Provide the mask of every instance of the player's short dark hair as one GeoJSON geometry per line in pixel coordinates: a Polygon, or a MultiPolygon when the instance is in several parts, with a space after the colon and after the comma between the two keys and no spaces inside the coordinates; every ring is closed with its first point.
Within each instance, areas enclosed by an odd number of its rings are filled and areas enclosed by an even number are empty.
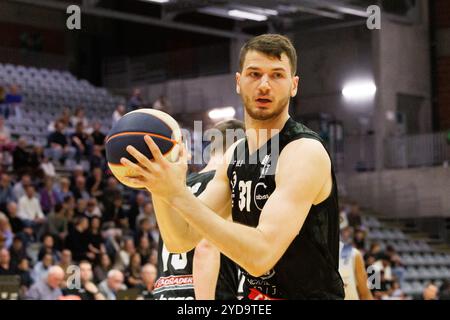
{"type": "Polygon", "coordinates": [[[274,57],[281,59],[281,55],[285,53],[289,59],[292,75],[296,75],[297,65],[297,54],[295,49],[291,41],[286,37],[282,35],[278,34],[262,34],[264,35],[257,36],[247,41],[241,49],[240,53],[239,64],[241,73],[242,71],[245,59],[247,52],[252,50],[260,52],[266,54],[267,56],[274,57]]]}

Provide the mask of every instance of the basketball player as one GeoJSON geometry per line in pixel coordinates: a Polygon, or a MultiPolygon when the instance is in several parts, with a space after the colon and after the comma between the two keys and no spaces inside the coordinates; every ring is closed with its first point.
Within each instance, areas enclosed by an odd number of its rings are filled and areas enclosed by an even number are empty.
{"type": "MultiPolygon", "coordinates": [[[[181,299],[186,300],[196,298],[196,292],[198,291],[197,299],[205,299],[210,297],[205,293],[214,292],[218,299],[236,299],[238,288],[238,269],[235,263],[224,256],[215,248],[205,240],[201,241],[194,250],[181,253],[170,253],[165,246],[162,238],[160,238],[158,250],[158,277],[153,292],[154,298],[158,300],[173,299],[181,299]],[[193,279],[193,264],[195,260],[195,276],[193,279]],[[197,289],[197,281],[199,285],[197,289]],[[194,284],[196,288],[194,292],[194,284]]],[[[225,140],[211,142],[211,157],[206,167],[198,173],[192,173],[188,175],[186,183],[191,192],[196,196],[200,195],[214,176],[217,165],[222,162],[223,153],[213,152],[217,150],[225,150],[234,142],[232,141],[227,145],[225,140]],[[214,145],[221,142],[220,149],[214,145]]],[[[242,122],[237,120],[229,120],[217,124],[214,128],[218,130],[224,136],[227,130],[235,130],[239,129],[243,132],[244,127],[242,122]]]]}
{"type": "Polygon", "coordinates": [[[364,261],[361,252],[353,246],[352,239],[352,232],[351,227],[348,226],[348,222],[343,218],[340,223],[341,233],[341,237],[339,255],[339,271],[344,283],[345,296],[345,300],[373,300],[373,296],[368,286],[368,279],[364,261]]]}
{"type": "Polygon", "coordinates": [[[344,299],[343,282],[338,272],[339,250],[339,219],[337,185],[331,160],[318,134],[290,118],[288,111],[290,98],[296,96],[299,78],[296,74],[297,56],[292,44],[285,36],[266,34],[251,39],[242,47],[240,55],[240,70],[236,74],[236,91],[241,96],[245,109],[246,138],[236,143],[226,151],[224,164],[219,167],[213,179],[198,199],[187,190],[184,179],[187,159],[186,150],[182,148],[179,161],[174,164],[165,159],[151,137],[144,138],[155,159],[151,161],[130,145],[126,150],[137,160],[138,165],[122,157],[121,163],[141,176],[126,179],[131,183],[137,183],[148,190],[158,204],[156,214],[162,236],[170,252],[184,252],[196,246],[203,237],[240,266],[245,276],[244,299],[344,299]],[[227,219],[232,214],[233,222],[227,219]]]}

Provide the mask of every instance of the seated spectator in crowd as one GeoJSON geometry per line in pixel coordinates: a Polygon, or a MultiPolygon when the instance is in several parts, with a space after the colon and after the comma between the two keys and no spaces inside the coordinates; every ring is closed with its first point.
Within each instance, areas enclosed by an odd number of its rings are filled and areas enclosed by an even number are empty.
{"type": "Polygon", "coordinates": [[[116,198],[113,201],[113,207],[108,210],[110,211],[105,211],[104,216],[104,221],[113,222],[118,227],[122,226],[121,220],[123,219],[127,219],[127,215],[125,210],[123,207],[123,200],[122,196],[118,194],[116,198]]]}
{"type": "Polygon", "coordinates": [[[84,215],[90,219],[94,218],[95,217],[101,219],[102,215],[102,212],[98,206],[96,198],[91,198],[87,201],[87,205],[84,215]]]}
{"type": "Polygon", "coordinates": [[[91,198],[90,197],[88,190],[87,192],[86,183],[86,179],[82,176],[78,176],[75,181],[75,184],[72,190],[74,196],[76,200],[81,199],[87,200],[91,198]]]}
{"type": "Polygon", "coordinates": [[[0,211],[6,211],[6,207],[9,202],[13,202],[17,201],[17,199],[13,191],[13,187],[11,183],[11,178],[7,173],[4,173],[0,174],[0,211]]]}
{"type": "Polygon", "coordinates": [[[10,249],[10,259],[13,269],[16,269],[21,261],[28,258],[26,251],[26,249],[21,238],[16,235],[13,240],[13,243],[10,249]]]}
{"type": "Polygon", "coordinates": [[[108,272],[107,277],[107,278],[100,283],[98,287],[100,292],[105,296],[106,300],[116,300],[116,295],[118,291],[122,290],[126,290],[127,287],[124,284],[124,276],[122,272],[118,270],[114,269],[113,269],[108,272]]]}
{"type": "Polygon", "coordinates": [[[450,279],[444,279],[439,289],[439,300],[450,300],[450,279]]]}
{"type": "Polygon", "coordinates": [[[20,292],[19,296],[21,297],[25,297],[26,293],[33,283],[33,280],[31,276],[30,266],[30,262],[28,258],[22,258],[19,262],[17,267],[16,270],[16,274],[20,276],[20,292]]]}
{"type": "Polygon", "coordinates": [[[89,251],[93,253],[94,254],[96,258],[95,260],[97,261],[99,256],[104,253],[106,253],[106,250],[104,244],[104,240],[102,236],[100,228],[101,228],[101,218],[96,216],[91,219],[89,233],[89,251]]]}
{"type": "Polygon", "coordinates": [[[18,141],[16,147],[13,152],[13,170],[19,175],[21,175],[27,172],[31,169],[31,154],[27,149],[27,142],[25,138],[21,137],[18,141]]]}
{"type": "Polygon", "coordinates": [[[73,159],[76,153],[75,148],[70,145],[67,136],[64,134],[65,126],[62,122],[58,121],[55,124],[55,131],[50,133],[48,137],[48,143],[46,151],[46,156],[50,158],[60,162],[62,165],[66,159],[73,159]]]}
{"type": "Polygon", "coordinates": [[[22,240],[24,247],[28,247],[31,244],[37,242],[37,238],[32,226],[34,224],[30,221],[26,220],[27,221],[23,221],[23,230],[17,234],[17,238],[18,237],[22,240]]]}
{"type": "MultiPolygon", "coordinates": [[[[60,115],[55,121],[50,122],[47,128],[48,133],[49,132],[51,132],[55,131],[55,126],[57,122],[61,122],[64,126],[65,129],[70,128],[72,128],[71,119],[71,113],[70,109],[66,107],[60,115]]],[[[64,134],[67,132],[63,132],[64,134]]]]}
{"type": "Polygon", "coordinates": [[[142,107],[143,107],[143,101],[141,95],[141,91],[139,88],[135,88],[129,100],[128,99],[127,109],[128,107],[128,112],[139,109],[142,107]]]}
{"type": "Polygon", "coordinates": [[[5,88],[3,84],[0,84],[0,116],[3,116],[3,104],[5,100],[6,92],[5,88]]]}
{"type": "Polygon", "coordinates": [[[15,199],[20,200],[21,197],[25,195],[25,188],[33,183],[30,175],[28,174],[24,174],[23,176],[22,174],[20,181],[19,181],[14,185],[13,190],[15,198],[15,199]]]}
{"type": "Polygon", "coordinates": [[[38,254],[38,260],[42,260],[45,254],[49,254],[52,255],[52,259],[54,263],[58,263],[60,259],[60,252],[55,248],[53,236],[49,234],[47,234],[43,236],[43,238],[42,245],[38,254]]]}
{"type": "Polygon", "coordinates": [[[71,143],[74,148],[75,148],[76,152],[76,161],[79,163],[82,157],[82,156],[86,156],[90,154],[91,148],[90,150],[91,147],[89,143],[89,137],[85,131],[84,132],[84,127],[82,122],[78,122],[75,127],[75,131],[71,136],[71,143]]]}
{"type": "Polygon", "coordinates": [[[56,176],[56,171],[53,163],[50,158],[44,156],[41,161],[39,166],[42,171],[43,171],[44,175],[48,177],[55,178],[56,176]]]}
{"type": "Polygon", "coordinates": [[[366,250],[366,234],[363,229],[357,228],[354,233],[353,241],[355,246],[360,252],[364,254],[366,250]]]}
{"type": "Polygon", "coordinates": [[[14,275],[16,270],[12,267],[11,263],[11,259],[9,251],[5,248],[0,248],[0,276],[5,275],[14,275]]]}
{"type": "Polygon", "coordinates": [[[73,231],[69,233],[66,239],[66,248],[70,250],[75,261],[88,260],[95,260],[95,255],[89,251],[89,234],[88,230],[89,226],[89,221],[87,217],[81,216],[76,219],[75,227],[73,231]]]}
{"type": "Polygon", "coordinates": [[[71,183],[69,179],[65,177],[60,178],[59,189],[57,189],[58,196],[58,200],[59,202],[63,202],[66,197],[72,197],[73,195],[73,193],[70,188],[71,183]]]}
{"type": "Polygon", "coordinates": [[[150,259],[152,253],[152,249],[151,244],[148,237],[144,235],[140,238],[139,239],[138,246],[137,250],[140,255],[142,259],[143,264],[147,263],[151,260],[150,259]]]}
{"type": "Polygon", "coordinates": [[[10,225],[8,217],[4,213],[0,213],[0,237],[2,237],[4,244],[3,244],[5,248],[9,249],[11,246],[13,242],[14,235],[12,231],[11,225],[10,225]]]}
{"type": "Polygon", "coordinates": [[[67,281],[67,280],[72,274],[73,270],[69,270],[69,267],[73,266],[72,255],[71,251],[67,249],[63,249],[61,253],[61,257],[60,261],[58,265],[61,267],[64,272],[65,275],[64,280],[67,281]]]}
{"type": "Polygon", "coordinates": [[[92,154],[89,159],[90,167],[91,169],[95,168],[99,168],[103,171],[107,170],[107,166],[106,159],[102,152],[102,147],[98,146],[99,145],[94,145],[92,154]]]}
{"type": "Polygon", "coordinates": [[[33,285],[32,285],[27,294],[27,299],[32,300],[58,300],[62,295],[61,287],[64,280],[64,271],[58,266],[53,266],[49,268],[47,273],[45,277],[39,280],[33,285]]]}
{"type": "Polygon", "coordinates": [[[149,264],[145,264],[142,268],[141,274],[142,284],[138,285],[138,287],[140,290],[140,299],[148,300],[152,300],[154,299],[153,292],[155,283],[157,276],[157,270],[155,266],[156,265],[151,264],[147,263],[149,264]]]}
{"type": "Polygon", "coordinates": [[[83,107],[78,107],[75,111],[74,115],[71,117],[71,121],[70,119],[73,128],[76,128],[79,123],[83,124],[82,125],[82,128],[87,128],[89,127],[89,123],[88,120],[85,115],[85,111],[83,107]]]}
{"type": "Polygon", "coordinates": [[[424,289],[422,295],[422,299],[425,300],[438,300],[439,297],[438,296],[439,291],[436,285],[432,283],[429,283],[424,289]]]}
{"type": "Polygon", "coordinates": [[[31,273],[32,278],[34,282],[37,282],[43,278],[47,276],[49,268],[53,265],[54,265],[53,255],[50,253],[45,253],[41,260],[36,263],[31,273]]]}
{"type": "Polygon", "coordinates": [[[131,288],[138,286],[140,284],[142,284],[141,273],[142,262],[140,254],[137,252],[131,256],[130,261],[129,267],[125,269],[125,273],[126,285],[131,288]]]}
{"type": "Polygon", "coordinates": [[[122,190],[123,190],[119,185],[117,179],[111,176],[107,179],[107,183],[106,187],[104,191],[103,202],[104,211],[109,212],[113,210],[114,204],[115,199],[116,199],[122,195],[122,190]]]}
{"type": "Polygon", "coordinates": [[[99,262],[94,269],[94,278],[97,284],[98,283],[99,283],[106,279],[107,277],[108,272],[112,269],[112,263],[110,258],[108,254],[104,253],[102,253],[99,258],[99,262]]]}
{"type": "Polygon", "coordinates": [[[136,251],[133,239],[131,238],[124,238],[122,242],[122,247],[120,251],[116,254],[115,268],[120,270],[123,271],[127,269],[130,264],[130,262],[132,255],[137,252],[136,251]]]}
{"type": "Polygon", "coordinates": [[[73,169],[72,174],[70,177],[70,182],[72,193],[76,183],[76,181],[78,177],[86,177],[84,169],[82,165],[75,165],[75,167],[73,169]]]}
{"type": "Polygon", "coordinates": [[[349,225],[350,226],[354,228],[358,228],[361,227],[362,223],[361,213],[359,205],[356,203],[352,203],[349,214],[348,212],[347,215],[347,217],[349,225]]]}
{"type": "Polygon", "coordinates": [[[80,278],[81,286],[79,287],[69,283],[72,286],[63,289],[63,294],[66,296],[78,296],[82,300],[105,300],[105,298],[96,285],[92,282],[93,276],[92,266],[90,262],[86,261],[82,261],[79,263],[80,273],[80,278]]]}
{"type": "Polygon", "coordinates": [[[87,181],[87,188],[92,196],[96,198],[97,200],[101,200],[103,196],[103,191],[105,187],[105,183],[103,177],[103,172],[101,168],[99,167],[94,167],[92,170],[92,176],[89,177],[87,181]]]}
{"type": "Polygon", "coordinates": [[[116,109],[113,113],[112,118],[112,126],[114,126],[122,117],[126,112],[126,109],[124,105],[120,104],[121,105],[118,105],[116,109]]]}
{"type": "Polygon", "coordinates": [[[47,215],[54,210],[55,205],[59,203],[60,198],[59,200],[58,194],[54,185],[54,183],[53,178],[49,177],[46,177],[44,181],[44,185],[40,192],[40,202],[42,210],[46,216],[47,215]]]}
{"type": "Polygon", "coordinates": [[[0,116],[0,153],[4,151],[6,151],[11,152],[15,147],[15,143],[12,142],[11,137],[10,130],[5,125],[4,118],[0,116]]]}
{"type": "Polygon", "coordinates": [[[151,247],[155,249],[157,242],[159,238],[160,237],[154,238],[155,226],[150,223],[152,222],[148,219],[142,219],[140,222],[139,228],[138,228],[135,239],[136,239],[136,242],[143,237],[147,237],[151,247]]]}
{"type": "Polygon", "coordinates": [[[19,91],[19,87],[14,84],[10,86],[9,91],[5,96],[4,105],[5,103],[6,107],[4,111],[5,119],[8,119],[10,113],[14,113],[17,119],[22,119],[21,105],[22,103],[22,96],[19,91]]]}
{"type": "Polygon", "coordinates": [[[7,208],[6,213],[9,219],[9,220],[12,230],[13,233],[16,234],[20,233],[23,229],[24,225],[21,219],[17,216],[18,212],[18,210],[17,203],[12,201],[7,204],[7,208]]]}
{"type": "Polygon", "coordinates": [[[145,203],[146,203],[146,195],[142,192],[138,192],[135,197],[131,204],[130,208],[127,213],[127,214],[129,221],[129,225],[132,230],[136,230],[136,220],[138,216],[143,215],[145,203]]]}
{"type": "Polygon", "coordinates": [[[57,244],[63,243],[68,234],[68,220],[66,216],[66,210],[63,204],[57,203],[53,211],[48,215],[47,220],[47,225],[49,234],[53,236],[56,240],[57,244]]]}
{"type": "Polygon", "coordinates": [[[168,100],[164,95],[160,95],[158,99],[154,102],[153,107],[154,109],[159,110],[164,112],[169,113],[171,108],[170,102],[168,100]]]}
{"type": "Polygon", "coordinates": [[[26,220],[32,222],[35,227],[39,228],[45,221],[45,217],[43,212],[39,201],[35,194],[35,189],[33,185],[28,185],[25,189],[25,195],[20,198],[18,205],[18,215],[22,220],[26,220]]]}
{"type": "Polygon", "coordinates": [[[93,129],[92,133],[90,134],[90,138],[92,141],[92,145],[95,146],[100,146],[102,150],[104,148],[106,135],[101,131],[101,124],[99,121],[95,121],[97,122],[94,122],[93,129]]]}

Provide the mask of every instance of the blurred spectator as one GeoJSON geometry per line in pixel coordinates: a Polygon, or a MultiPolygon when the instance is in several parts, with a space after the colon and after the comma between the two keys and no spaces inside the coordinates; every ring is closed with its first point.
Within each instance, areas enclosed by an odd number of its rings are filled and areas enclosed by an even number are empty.
{"type": "Polygon", "coordinates": [[[120,197],[122,193],[122,190],[116,178],[112,176],[107,179],[107,183],[106,187],[104,191],[103,202],[104,211],[107,212],[111,212],[114,208],[114,202],[117,197],[120,197]]]}
{"type": "Polygon", "coordinates": [[[366,250],[366,235],[365,231],[359,228],[357,228],[354,233],[354,235],[353,242],[355,246],[363,255],[366,250]]]}
{"type": "Polygon", "coordinates": [[[9,129],[5,126],[4,122],[4,118],[0,116],[0,153],[4,151],[8,151],[9,152],[13,150],[15,146],[15,145],[11,140],[11,135],[9,129]]]}
{"type": "MultiPolygon", "coordinates": [[[[95,217],[100,219],[102,217],[102,213],[97,203],[97,202],[96,198],[90,198],[87,202],[87,206],[85,211],[84,214],[90,219],[94,218],[95,217]]],[[[100,228],[100,225],[97,227],[100,228]]]]}
{"type": "Polygon", "coordinates": [[[393,281],[391,286],[389,298],[392,300],[402,300],[406,299],[406,295],[405,294],[402,290],[399,282],[397,281],[393,281]]]}
{"type": "Polygon", "coordinates": [[[69,179],[65,177],[63,177],[60,179],[59,188],[57,191],[58,195],[58,201],[61,202],[67,197],[73,197],[73,194],[71,190],[70,189],[70,185],[71,183],[69,179]]]}
{"type": "Polygon", "coordinates": [[[73,259],[76,261],[86,260],[87,259],[94,260],[95,255],[89,252],[89,235],[88,231],[89,225],[89,220],[85,217],[78,217],[75,226],[74,231],[70,232],[66,239],[66,248],[72,252],[73,259]]]}
{"type": "Polygon", "coordinates": [[[57,203],[53,211],[48,215],[47,219],[47,223],[48,231],[53,237],[57,239],[57,243],[62,244],[64,240],[68,234],[68,220],[66,216],[66,210],[63,204],[57,203]]]}
{"type": "Polygon", "coordinates": [[[52,235],[48,234],[47,234],[43,236],[42,246],[38,254],[38,260],[42,260],[46,254],[50,254],[52,257],[52,261],[55,263],[59,262],[60,258],[60,253],[54,246],[54,240],[52,235]]]}
{"type": "Polygon", "coordinates": [[[78,216],[83,216],[87,217],[85,214],[87,207],[87,202],[89,202],[85,199],[81,198],[76,201],[75,215],[78,216]]]}
{"type": "Polygon", "coordinates": [[[103,196],[103,191],[105,187],[105,183],[103,177],[103,172],[101,168],[99,167],[94,167],[92,170],[92,175],[88,178],[87,183],[87,188],[92,196],[96,198],[97,200],[101,200],[103,196]]]}
{"type": "Polygon", "coordinates": [[[0,248],[0,276],[3,275],[13,275],[15,274],[15,270],[12,268],[11,263],[11,259],[9,251],[5,248],[0,248]]]}
{"type": "Polygon", "coordinates": [[[103,239],[100,228],[101,228],[101,218],[99,217],[93,217],[91,220],[90,224],[89,237],[89,243],[88,247],[90,252],[94,254],[97,259],[96,258],[97,261],[101,254],[106,252],[103,239]]]}
{"type": "Polygon", "coordinates": [[[429,283],[424,289],[422,295],[423,300],[437,300],[438,298],[438,290],[437,286],[431,283],[429,283]]]}
{"type": "Polygon", "coordinates": [[[83,122],[78,122],[75,127],[75,131],[71,136],[71,142],[76,151],[76,161],[79,163],[82,157],[82,156],[86,156],[90,154],[90,145],[88,139],[90,138],[84,130],[84,127],[83,122]]]}
{"type": "Polygon", "coordinates": [[[106,135],[101,131],[101,124],[99,121],[95,121],[97,122],[94,122],[92,134],[91,132],[90,137],[91,141],[92,139],[92,144],[95,146],[99,146],[102,148],[104,147],[106,135]]]}
{"type": "MultiPolygon", "coordinates": [[[[126,211],[123,207],[123,200],[122,196],[118,194],[116,198],[113,201],[113,207],[109,210],[111,211],[105,211],[104,221],[110,221],[114,222],[116,226],[123,226],[123,222],[122,221],[123,219],[127,219],[126,211]]],[[[128,222],[127,225],[129,225],[128,222]]]]}
{"type": "Polygon", "coordinates": [[[144,264],[147,263],[151,260],[150,259],[152,253],[152,249],[151,244],[147,236],[143,235],[145,236],[143,236],[139,238],[138,247],[138,252],[141,256],[143,265],[144,264]]]}
{"type": "Polygon", "coordinates": [[[450,279],[444,279],[439,289],[439,300],[450,300],[450,279]]]}
{"type": "Polygon", "coordinates": [[[4,213],[0,213],[0,238],[1,236],[4,242],[3,243],[4,248],[9,249],[11,246],[13,242],[14,235],[8,218],[4,213]]]}
{"type": "Polygon", "coordinates": [[[158,99],[154,102],[153,107],[154,109],[159,110],[164,112],[169,113],[171,108],[171,105],[167,98],[163,95],[160,95],[158,99]]]}
{"type": "Polygon", "coordinates": [[[22,96],[19,91],[19,87],[17,85],[13,84],[12,86],[11,84],[9,91],[6,95],[5,97],[4,104],[7,106],[4,110],[5,119],[8,119],[10,112],[14,112],[17,119],[22,119],[21,105],[22,101],[22,96]]]}
{"type": "Polygon", "coordinates": [[[0,211],[6,211],[6,207],[7,203],[16,201],[17,199],[14,193],[12,183],[11,185],[11,180],[10,176],[6,173],[2,173],[1,175],[0,173],[0,211]]]}
{"type": "Polygon", "coordinates": [[[362,221],[360,209],[359,205],[356,203],[352,203],[350,211],[347,215],[347,217],[349,225],[350,226],[354,228],[358,228],[362,225],[362,221]]]}
{"type": "Polygon", "coordinates": [[[128,267],[125,271],[126,284],[127,286],[132,288],[142,284],[141,273],[141,271],[142,263],[140,254],[137,252],[130,257],[130,263],[128,267]]]}
{"type": "Polygon", "coordinates": [[[57,177],[56,176],[56,171],[53,162],[49,158],[44,156],[41,161],[39,167],[40,165],[40,168],[43,172],[45,176],[53,178],[57,177]]]}
{"type": "Polygon", "coordinates": [[[20,297],[24,297],[26,293],[33,283],[33,280],[31,276],[30,267],[30,262],[28,258],[22,258],[19,262],[16,270],[16,274],[19,275],[20,279],[20,297]]]}
{"type": "Polygon", "coordinates": [[[17,236],[15,236],[13,240],[13,243],[10,249],[10,256],[11,266],[15,269],[17,268],[21,260],[29,258],[27,256],[26,249],[21,238],[17,236]]]}
{"type": "Polygon", "coordinates": [[[121,271],[125,270],[129,267],[131,258],[132,256],[136,251],[133,239],[131,238],[124,238],[122,242],[122,247],[120,251],[116,254],[115,268],[121,270],[121,271]]]}
{"type": "Polygon", "coordinates": [[[100,283],[98,287],[100,292],[104,295],[107,300],[116,300],[116,295],[118,291],[122,290],[126,290],[126,286],[124,284],[124,276],[122,272],[118,270],[113,269],[113,270],[108,271],[107,278],[100,283]]]}
{"type": "Polygon", "coordinates": [[[46,220],[44,215],[39,201],[35,194],[35,189],[33,185],[28,185],[25,189],[25,195],[20,198],[18,205],[18,216],[23,220],[27,220],[33,222],[35,226],[39,226],[46,220]]]}
{"type": "Polygon", "coordinates": [[[64,279],[67,280],[70,275],[69,271],[68,273],[68,268],[73,265],[72,256],[71,250],[65,249],[61,251],[61,257],[60,261],[58,265],[61,267],[64,272],[65,276],[64,279]]]}
{"type": "Polygon", "coordinates": [[[27,299],[34,300],[58,300],[62,295],[61,287],[64,279],[64,271],[58,266],[53,266],[49,268],[45,278],[38,281],[33,285],[32,285],[27,294],[27,299]]]}
{"type": "Polygon", "coordinates": [[[48,137],[48,149],[46,149],[46,156],[57,161],[60,161],[61,165],[67,158],[73,159],[76,153],[76,149],[70,145],[68,139],[64,133],[65,125],[60,121],[55,122],[55,131],[51,132],[48,137]]]}
{"type": "Polygon", "coordinates": [[[137,241],[143,237],[147,238],[152,248],[156,247],[156,246],[159,236],[155,239],[154,234],[155,230],[157,230],[154,225],[152,225],[149,219],[142,219],[140,222],[139,227],[137,231],[135,239],[137,241]]]}
{"type": "Polygon", "coordinates": [[[13,170],[19,175],[21,175],[29,170],[31,166],[31,154],[27,149],[27,142],[25,138],[21,137],[18,141],[16,147],[13,152],[13,170]]]}
{"type": "Polygon", "coordinates": [[[15,199],[20,200],[21,197],[25,195],[25,188],[30,185],[32,184],[31,176],[29,174],[25,174],[21,177],[20,181],[15,184],[13,188],[15,199]]]}
{"type": "Polygon", "coordinates": [[[154,299],[153,292],[155,283],[157,276],[157,270],[154,264],[146,264],[142,267],[141,276],[143,284],[137,285],[140,290],[140,295],[141,299],[149,300],[153,300],[154,299]]]}
{"type": "Polygon", "coordinates": [[[18,210],[17,203],[12,201],[7,204],[7,208],[6,213],[9,219],[9,220],[12,230],[13,233],[16,234],[22,231],[24,226],[24,225],[22,221],[17,215],[18,210]]]}
{"type": "Polygon", "coordinates": [[[29,221],[23,221],[23,230],[17,234],[17,238],[18,236],[23,242],[24,247],[27,248],[31,243],[35,243],[37,239],[34,231],[32,227],[32,223],[29,221]]]}
{"type": "Polygon", "coordinates": [[[104,253],[100,255],[99,263],[94,269],[94,277],[97,283],[101,282],[106,279],[108,273],[111,269],[112,267],[112,263],[110,258],[108,254],[104,253]]]}
{"type": "Polygon", "coordinates": [[[132,202],[129,210],[127,215],[129,220],[129,226],[134,230],[136,230],[136,220],[138,216],[143,215],[144,210],[144,206],[146,202],[146,197],[144,193],[142,192],[138,192],[140,193],[137,193],[135,198],[132,202]]]}
{"type": "Polygon", "coordinates": [[[60,202],[60,200],[57,191],[56,192],[56,187],[54,187],[54,182],[53,178],[49,177],[46,177],[44,181],[44,185],[40,192],[40,202],[42,210],[46,215],[52,211],[53,211],[56,204],[60,202]]]}
{"type": "Polygon", "coordinates": [[[78,176],[75,181],[75,184],[72,190],[74,196],[76,200],[81,199],[88,200],[90,197],[89,193],[86,188],[86,179],[82,176],[78,176]]]}
{"type": "Polygon", "coordinates": [[[43,278],[47,276],[49,268],[54,264],[53,255],[50,253],[45,253],[40,261],[37,262],[34,267],[31,273],[32,278],[34,282],[38,282],[39,281],[43,278]]]}
{"type": "Polygon", "coordinates": [[[107,165],[105,156],[102,153],[102,149],[103,148],[98,145],[94,145],[93,148],[92,154],[89,159],[90,167],[91,169],[96,168],[101,168],[102,170],[103,171],[107,169],[107,165]]]}
{"type": "Polygon", "coordinates": [[[1,83],[0,85],[0,117],[3,116],[3,104],[5,100],[6,92],[4,87],[1,83]]]}
{"type": "Polygon", "coordinates": [[[121,105],[118,105],[116,109],[113,113],[112,118],[112,126],[114,126],[122,117],[126,112],[126,109],[124,105],[120,104],[121,105]]]}
{"type": "Polygon", "coordinates": [[[141,92],[139,88],[135,88],[129,100],[128,101],[127,108],[128,106],[128,112],[141,108],[143,105],[142,97],[141,96],[141,92]]]}
{"type": "Polygon", "coordinates": [[[89,123],[87,117],[86,119],[84,108],[82,107],[78,107],[75,111],[74,115],[72,116],[70,121],[73,127],[76,128],[81,122],[81,128],[87,128],[89,127],[89,123]]]}
{"type": "MultiPolygon", "coordinates": [[[[48,131],[51,132],[55,131],[55,125],[57,122],[61,122],[64,126],[65,130],[66,128],[70,128],[72,127],[71,120],[71,113],[70,109],[66,107],[60,115],[55,121],[50,122],[50,123],[47,128],[48,131]]],[[[64,131],[63,133],[65,134],[66,132],[64,131]]]]}
{"type": "Polygon", "coordinates": [[[82,300],[104,300],[105,298],[100,292],[96,285],[92,281],[93,276],[92,267],[91,263],[87,261],[82,261],[79,263],[80,273],[80,277],[81,287],[73,286],[63,289],[63,294],[66,296],[78,296],[82,300]]]}

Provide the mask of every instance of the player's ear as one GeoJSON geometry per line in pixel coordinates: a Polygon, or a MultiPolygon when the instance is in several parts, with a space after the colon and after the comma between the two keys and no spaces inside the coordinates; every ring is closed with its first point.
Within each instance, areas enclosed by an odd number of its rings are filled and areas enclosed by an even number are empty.
{"type": "Polygon", "coordinates": [[[299,78],[298,76],[294,76],[292,79],[291,96],[291,97],[295,97],[297,93],[298,89],[299,78]]]}
{"type": "Polygon", "coordinates": [[[236,93],[239,94],[240,94],[240,80],[241,74],[238,72],[237,71],[235,75],[236,81],[236,93]]]}

